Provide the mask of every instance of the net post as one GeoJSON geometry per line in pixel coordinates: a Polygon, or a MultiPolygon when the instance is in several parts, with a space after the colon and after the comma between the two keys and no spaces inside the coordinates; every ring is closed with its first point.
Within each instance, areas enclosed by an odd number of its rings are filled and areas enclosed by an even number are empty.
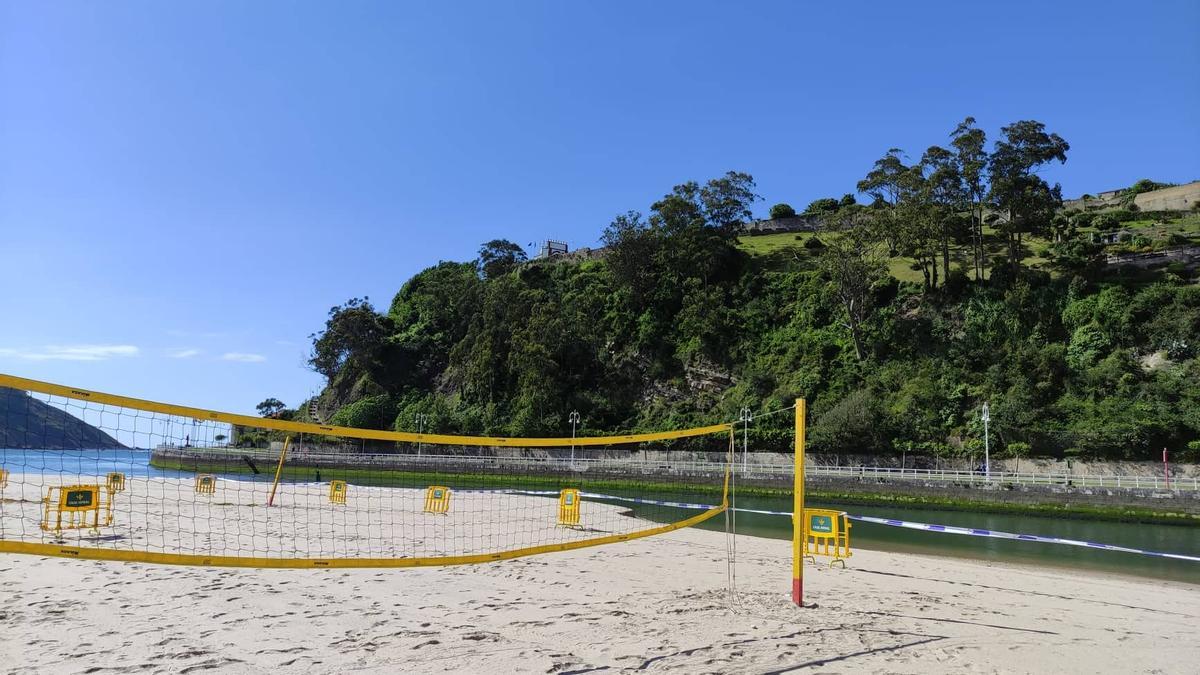
{"type": "Polygon", "coordinates": [[[793,524],[792,600],[798,606],[803,606],[803,539],[805,535],[804,510],[805,499],[804,490],[805,467],[804,463],[806,403],[804,398],[799,398],[795,404],[795,460],[794,483],[793,524]]]}
{"type": "Polygon", "coordinates": [[[290,441],[290,437],[285,437],[273,483],[267,502],[268,507],[273,506],[273,502],[280,479],[283,466],[290,441]]]}

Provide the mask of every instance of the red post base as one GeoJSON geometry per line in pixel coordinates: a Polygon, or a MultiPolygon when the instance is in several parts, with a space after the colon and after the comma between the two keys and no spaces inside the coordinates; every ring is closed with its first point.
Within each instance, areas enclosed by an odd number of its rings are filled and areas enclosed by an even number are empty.
{"type": "Polygon", "coordinates": [[[803,606],[803,585],[801,579],[793,579],[792,597],[795,604],[799,606],[803,606]]]}

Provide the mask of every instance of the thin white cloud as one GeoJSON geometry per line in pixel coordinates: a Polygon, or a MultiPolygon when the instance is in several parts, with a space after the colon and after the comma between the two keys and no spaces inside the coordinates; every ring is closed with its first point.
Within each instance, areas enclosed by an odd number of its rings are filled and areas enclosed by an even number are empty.
{"type": "Polygon", "coordinates": [[[227,352],[220,357],[220,360],[249,363],[256,363],[263,362],[267,360],[265,356],[251,353],[227,352]]]}
{"type": "Polygon", "coordinates": [[[139,356],[140,351],[138,347],[130,345],[47,345],[42,347],[32,348],[0,348],[0,357],[10,357],[28,360],[102,361],[114,358],[139,356]]]}
{"type": "Polygon", "coordinates": [[[192,348],[178,348],[167,350],[167,357],[175,359],[183,359],[192,358],[201,354],[201,350],[192,348]]]}
{"type": "Polygon", "coordinates": [[[194,331],[175,329],[170,329],[165,331],[167,335],[172,337],[187,338],[222,338],[230,335],[226,332],[210,331],[194,331]]]}

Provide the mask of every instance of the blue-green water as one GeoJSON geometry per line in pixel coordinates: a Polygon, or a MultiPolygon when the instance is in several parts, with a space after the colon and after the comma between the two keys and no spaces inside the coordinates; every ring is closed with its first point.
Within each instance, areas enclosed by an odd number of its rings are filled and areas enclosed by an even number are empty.
{"type": "MultiPolygon", "coordinates": [[[[852,527],[852,546],[859,548],[972,558],[1001,562],[1060,567],[1200,583],[1200,563],[1070,546],[926,532],[855,521],[852,527]]],[[[917,509],[888,506],[843,506],[815,503],[808,506],[841,509],[852,514],[1087,541],[1155,551],[1200,556],[1200,528],[1196,527],[1079,520],[934,509],[917,509]]],[[[188,477],[193,474],[149,466],[149,450],[83,450],[50,452],[0,449],[0,464],[16,473],[23,470],[104,476],[109,471],[123,471],[127,476],[188,477]]],[[[737,531],[742,534],[785,539],[791,538],[791,525],[788,517],[737,513],[737,531]]],[[[738,497],[737,507],[781,511],[791,511],[791,497],[738,497]]],[[[671,511],[622,503],[636,514],[658,519],[676,519],[671,511]]],[[[678,494],[623,494],[648,499],[679,500],[678,494]]],[[[724,530],[724,518],[718,517],[699,526],[707,529],[724,530]]],[[[239,480],[266,480],[267,475],[228,474],[228,478],[239,480]]],[[[678,519],[697,512],[678,510],[678,519]]]]}
{"type": "MultiPolygon", "coordinates": [[[[1070,568],[1196,583],[1200,583],[1200,563],[1056,544],[998,539],[922,531],[864,522],[852,522],[851,547],[869,549],[960,557],[1010,563],[1070,568]]],[[[1143,524],[948,510],[810,503],[809,508],[831,508],[858,515],[1086,541],[1161,552],[1200,556],[1200,528],[1187,526],[1143,524]]],[[[740,534],[785,539],[792,537],[790,518],[740,512],[736,515],[736,529],[740,534]]],[[[736,497],[737,507],[779,511],[792,511],[791,497],[736,497]]],[[[725,530],[724,518],[718,517],[700,525],[704,529],[725,530]]]]}

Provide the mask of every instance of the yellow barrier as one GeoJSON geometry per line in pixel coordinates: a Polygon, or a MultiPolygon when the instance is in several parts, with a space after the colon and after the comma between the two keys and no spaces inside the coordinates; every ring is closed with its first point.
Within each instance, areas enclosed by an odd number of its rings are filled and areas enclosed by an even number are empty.
{"type": "Polygon", "coordinates": [[[579,525],[580,519],[580,494],[578,489],[563,489],[560,493],[558,508],[558,513],[557,524],[561,526],[575,527],[579,525]]]}
{"type": "Polygon", "coordinates": [[[804,554],[815,562],[815,556],[831,557],[830,565],[841,563],[845,568],[845,559],[852,555],[850,544],[850,522],[847,514],[836,510],[818,509],[804,509],[805,530],[804,545],[804,554]]]}
{"type": "Polygon", "coordinates": [[[196,494],[206,494],[211,495],[215,494],[216,482],[215,476],[208,474],[200,474],[195,477],[195,490],[196,494]]]}
{"type": "Polygon", "coordinates": [[[4,489],[8,483],[9,474],[8,469],[0,468],[0,489],[4,489]]]}
{"type": "Polygon", "coordinates": [[[431,486],[427,489],[425,501],[424,511],[429,513],[446,514],[450,508],[451,491],[448,487],[442,486],[431,486]]]}
{"type": "Polygon", "coordinates": [[[106,490],[111,493],[122,492],[126,489],[126,479],[124,474],[120,472],[111,472],[107,474],[106,481],[106,490]]]}
{"type": "Polygon", "coordinates": [[[53,531],[57,536],[63,529],[90,529],[94,532],[98,532],[99,527],[110,525],[112,521],[112,502],[110,497],[107,503],[103,503],[99,484],[88,485],[54,486],[49,488],[48,494],[43,501],[45,506],[40,528],[45,531],[53,531]],[[103,521],[101,515],[104,511],[103,521]]]}
{"type": "Polygon", "coordinates": [[[330,503],[343,505],[346,504],[347,488],[345,481],[339,480],[334,480],[330,482],[329,499],[330,503]]]}

